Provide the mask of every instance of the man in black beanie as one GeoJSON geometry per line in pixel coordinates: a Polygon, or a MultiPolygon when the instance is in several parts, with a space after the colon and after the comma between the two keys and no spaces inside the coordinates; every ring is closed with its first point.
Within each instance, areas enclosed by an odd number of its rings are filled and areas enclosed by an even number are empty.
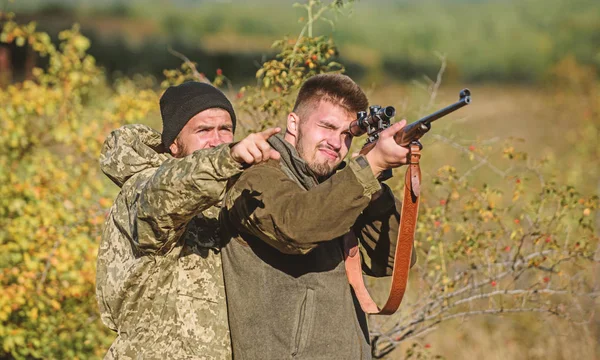
{"type": "Polygon", "coordinates": [[[212,359],[230,359],[231,351],[220,251],[218,212],[227,180],[241,172],[245,166],[280,157],[265,140],[278,132],[278,128],[251,135],[232,146],[236,118],[232,105],[222,92],[209,84],[190,82],[167,89],[159,101],[164,130],[161,134],[143,125],[129,125],[112,132],[103,145],[100,161],[102,170],[121,190],[107,217],[98,256],[97,271],[97,298],[103,323],[119,334],[104,358],[179,359],[199,358],[212,359]]]}
{"type": "MultiPolygon", "coordinates": [[[[232,142],[236,124],[236,117],[231,103],[220,90],[209,84],[197,82],[188,82],[177,86],[169,87],[160,99],[160,106],[163,123],[162,142],[165,147],[169,149],[172,155],[176,157],[186,156],[198,149],[211,148],[224,143],[232,142]]],[[[259,138],[267,138],[277,132],[273,129],[265,131],[260,134],[249,136],[250,141],[242,141],[240,146],[234,146],[232,154],[236,161],[251,164],[256,160],[263,161],[263,155],[268,157],[272,151],[266,141],[261,142],[259,138]]]]}

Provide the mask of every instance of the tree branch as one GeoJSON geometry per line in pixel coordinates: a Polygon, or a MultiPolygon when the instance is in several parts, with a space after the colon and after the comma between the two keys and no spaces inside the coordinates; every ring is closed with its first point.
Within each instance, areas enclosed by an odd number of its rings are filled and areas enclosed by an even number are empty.
{"type": "Polygon", "coordinates": [[[171,48],[171,46],[168,46],[168,51],[175,56],[182,60],[192,71],[193,75],[198,81],[206,83],[211,84],[210,80],[205,76],[197,71],[197,69],[194,63],[189,60],[186,56],[181,53],[178,52],[171,48]]]}

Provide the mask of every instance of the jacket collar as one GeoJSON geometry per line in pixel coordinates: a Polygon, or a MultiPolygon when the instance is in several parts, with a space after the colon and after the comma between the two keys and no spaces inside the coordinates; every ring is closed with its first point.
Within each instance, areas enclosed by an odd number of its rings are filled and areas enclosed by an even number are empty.
{"type": "Polygon", "coordinates": [[[166,152],[162,144],[161,134],[146,125],[136,124],[122,126],[122,127],[110,133],[103,145],[100,156],[100,165],[101,169],[114,183],[120,187],[130,178],[134,175],[147,169],[160,166],[166,160],[173,157],[166,152]]]}
{"type": "MultiPolygon", "coordinates": [[[[296,181],[301,186],[307,190],[317,185],[325,179],[319,179],[309,167],[305,160],[301,158],[294,146],[285,140],[283,134],[277,134],[268,139],[269,144],[281,154],[280,164],[282,169],[291,179],[296,181]]],[[[336,171],[342,169],[346,164],[342,162],[336,171]]]]}

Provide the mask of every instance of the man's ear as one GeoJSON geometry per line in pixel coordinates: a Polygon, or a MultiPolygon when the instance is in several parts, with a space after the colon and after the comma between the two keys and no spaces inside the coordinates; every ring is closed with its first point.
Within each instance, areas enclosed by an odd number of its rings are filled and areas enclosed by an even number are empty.
{"type": "Polygon", "coordinates": [[[170,152],[174,157],[178,157],[177,156],[180,150],[177,144],[177,142],[173,142],[169,147],[170,152]]]}
{"type": "Polygon", "coordinates": [[[287,142],[294,146],[296,145],[298,133],[299,132],[300,120],[299,116],[296,113],[292,112],[288,115],[287,121],[286,132],[284,138],[287,142]]]}
{"type": "Polygon", "coordinates": [[[297,134],[300,120],[298,115],[296,113],[292,112],[288,115],[287,122],[287,127],[286,132],[295,137],[297,137],[297,134]]]}

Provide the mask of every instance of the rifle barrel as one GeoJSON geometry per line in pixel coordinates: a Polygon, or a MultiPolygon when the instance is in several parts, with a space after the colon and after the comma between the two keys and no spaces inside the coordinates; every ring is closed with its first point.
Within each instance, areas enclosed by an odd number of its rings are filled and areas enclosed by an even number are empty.
{"type": "Polygon", "coordinates": [[[457,102],[437,111],[434,113],[424,117],[417,122],[430,123],[450,113],[455,111],[464,106],[468,105],[471,101],[470,91],[467,89],[463,89],[460,94],[460,100],[457,102]]]}
{"type": "Polygon", "coordinates": [[[403,130],[395,134],[394,138],[397,144],[404,146],[408,146],[410,143],[419,139],[430,130],[432,122],[457,110],[464,106],[470,104],[471,100],[470,91],[467,89],[463,89],[459,95],[459,101],[420,119],[404,127],[403,130]]]}

